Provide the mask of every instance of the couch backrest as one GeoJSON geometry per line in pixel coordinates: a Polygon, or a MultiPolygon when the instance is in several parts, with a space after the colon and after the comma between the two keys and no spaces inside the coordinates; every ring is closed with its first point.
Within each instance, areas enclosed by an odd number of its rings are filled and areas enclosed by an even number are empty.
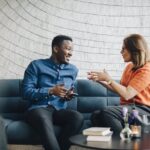
{"type": "MultiPolygon", "coordinates": [[[[82,113],[88,116],[95,110],[103,108],[109,105],[118,105],[119,103],[119,99],[118,95],[114,94],[113,92],[109,91],[101,85],[95,82],[89,80],[83,79],[78,79],[75,84],[75,91],[80,95],[73,100],[68,103],[68,108],[77,110],[82,113]]],[[[20,119],[22,118],[23,112],[27,109],[29,105],[28,101],[22,99],[22,80],[20,79],[1,79],[0,82],[0,112],[5,118],[20,119]]]]}
{"type": "Polygon", "coordinates": [[[28,101],[23,100],[21,95],[21,88],[22,80],[18,79],[1,79],[0,82],[0,112],[3,117],[8,118],[16,119],[17,120],[22,118],[23,112],[27,109],[29,105],[28,101]]]}
{"type": "Polygon", "coordinates": [[[101,109],[110,105],[119,105],[119,96],[116,94],[108,90],[100,84],[96,82],[94,82],[90,80],[83,79],[79,79],[76,81],[75,88],[75,92],[76,92],[80,95],[77,97],[73,99],[75,100],[70,101],[68,107],[72,109],[78,110],[79,112],[83,113],[85,117],[89,118],[89,116],[92,112],[96,110],[101,109]]]}

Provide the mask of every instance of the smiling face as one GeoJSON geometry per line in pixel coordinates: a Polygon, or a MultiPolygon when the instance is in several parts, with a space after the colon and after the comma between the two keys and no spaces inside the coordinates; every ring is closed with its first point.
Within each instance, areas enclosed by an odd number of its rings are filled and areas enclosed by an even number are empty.
{"type": "Polygon", "coordinates": [[[121,52],[122,56],[124,60],[124,62],[128,62],[132,61],[131,58],[131,53],[130,53],[128,49],[127,51],[127,49],[124,44],[123,44],[121,52]]]}
{"type": "Polygon", "coordinates": [[[57,63],[61,64],[65,64],[69,63],[70,59],[72,55],[73,48],[73,44],[72,41],[68,40],[64,40],[61,44],[62,45],[54,47],[55,51],[55,58],[57,62],[57,63]]]}

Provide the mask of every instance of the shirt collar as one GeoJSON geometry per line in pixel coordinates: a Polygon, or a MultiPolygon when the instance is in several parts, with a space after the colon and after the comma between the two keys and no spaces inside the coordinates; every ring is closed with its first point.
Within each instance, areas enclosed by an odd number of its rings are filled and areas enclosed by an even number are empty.
{"type": "Polygon", "coordinates": [[[50,61],[52,64],[54,66],[60,69],[62,69],[67,65],[65,64],[56,64],[52,58],[53,57],[50,57],[50,61]]]}

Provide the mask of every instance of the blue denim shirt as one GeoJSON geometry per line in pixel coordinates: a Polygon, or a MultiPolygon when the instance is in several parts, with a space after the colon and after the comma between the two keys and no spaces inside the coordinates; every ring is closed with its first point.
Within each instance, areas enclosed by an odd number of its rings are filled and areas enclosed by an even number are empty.
{"type": "Polygon", "coordinates": [[[58,84],[64,83],[65,87],[65,88],[70,89],[74,84],[78,71],[78,70],[74,65],[70,64],[60,64],[62,65],[55,64],[51,57],[47,59],[41,59],[32,61],[29,65],[25,71],[23,82],[23,97],[31,102],[31,107],[28,109],[31,109],[41,107],[46,107],[49,105],[53,105],[57,110],[62,109],[67,107],[67,102],[63,100],[62,101],[60,97],[54,95],[50,95],[48,94],[48,90],[58,84]]]}

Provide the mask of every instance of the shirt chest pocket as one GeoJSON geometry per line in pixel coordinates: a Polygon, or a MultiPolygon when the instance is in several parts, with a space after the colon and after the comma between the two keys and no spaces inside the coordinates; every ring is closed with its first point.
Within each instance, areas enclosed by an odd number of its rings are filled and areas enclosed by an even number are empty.
{"type": "Polygon", "coordinates": [[[44,86],[49,86],[53,84],[55,84],[56,79],[57,78],[53,75],[42,74],[40,75],[39,76],[38,84],[44,86]]]}

